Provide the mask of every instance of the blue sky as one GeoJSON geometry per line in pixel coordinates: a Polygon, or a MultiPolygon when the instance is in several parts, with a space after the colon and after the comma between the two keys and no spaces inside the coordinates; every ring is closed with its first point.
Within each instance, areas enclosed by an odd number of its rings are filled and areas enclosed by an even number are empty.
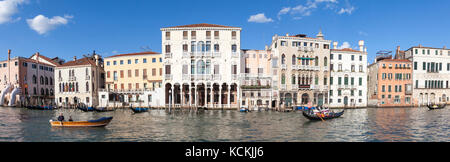
{"type": "Polygon", "coordinates": [[[357,40],[365,40],[369,54],[369,62],[372,62],[376,52],[380,50],[394,50],[398,44],[403,50],[419,44],[440,48],[444,46],[450,47],[450,19],[450,1],[446,0],[298,0],[186,0],[38,0],[0,0],[0,54],[0,60],[6,59],[8,48],[13,50],[12,56],[22,56],[27,57],[36,52],[51,57],[58,56],[70,61],[74,55],[80,57],[95,50],[104,57],[122,53],[141,52],[147,45],[152,51],[161,52],[161,27],[202,23],[208,23],[242,27],[241,48],[246,49],[264,49],[265,45],[269,44],[274,34],[284,35],[288,33],[293,34],[306,34],[314,37],[321,28],[326,39],[338,41],[340,46],[347,41],[350,48],[357,48],[357,40]]]}

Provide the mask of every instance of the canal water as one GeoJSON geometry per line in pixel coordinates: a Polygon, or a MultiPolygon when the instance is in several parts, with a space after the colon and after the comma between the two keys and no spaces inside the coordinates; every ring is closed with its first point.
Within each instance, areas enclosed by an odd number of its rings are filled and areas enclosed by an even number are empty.
{"type": "Polygon", "coordinates": [[[6,108],[0,107],[0,141],[15,142],[173,142],[201,142],[205,141],[220,142],[352,142],[383,142],[400,141],[404,142],[415,141],[420,142],[437,141],[450,142],[450,109],[445,109],[430,111],[426,108],[392,108],[374,109],[376,108],[347,110],[341,118],[331,120],[323,122],[319,121],[312,122],[303,117],[300,111],[296,112],[257,112],[243,113],[236,111],[213,111],[195,112],[186,110],[169,113],[163,110],[152,110],[146,113],[134,114],[131,110],[127,109],[101,113],[64,109],[51,111],[31,110],[20,108],[6,108]],[[52,128],[49,123],[49,119],[56,119],[60,112],[64,114],[67,120],[70,115],[75,120],[90,120],[108,116],[114,117],[110,124],[103,128],[52,128]]]}

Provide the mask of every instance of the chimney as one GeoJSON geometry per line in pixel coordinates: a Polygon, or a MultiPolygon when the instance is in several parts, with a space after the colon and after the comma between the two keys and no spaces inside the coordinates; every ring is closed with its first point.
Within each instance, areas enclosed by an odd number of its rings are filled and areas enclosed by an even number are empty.
{"type": "Polygon", "coordinates": [[[8,53],[8,60],[10,60],[10,58],[11,50],[9,48],[8,53]]]}
{"type": "Polygon", "coordinates": [[[40,53],[38,52],[36,52],[36,59],[39,64],[40,57],[40,53]]]}
{"type": "Polygon", "coordinates": [[[365,41],[361,40],[359,42],[360,51],[363,52],[364,50],[364,42],[365,41]]]}
{"type": "Polygon", "coordinates": [[[76,61],[77,59],[76,55],[75,57],[74,55],[73,60],[76,61]]]}
{"type": "Polygon", "coordinates": [[[338,43],[339,42],[333,42],[333,49],[337,49],[338,43]]]}

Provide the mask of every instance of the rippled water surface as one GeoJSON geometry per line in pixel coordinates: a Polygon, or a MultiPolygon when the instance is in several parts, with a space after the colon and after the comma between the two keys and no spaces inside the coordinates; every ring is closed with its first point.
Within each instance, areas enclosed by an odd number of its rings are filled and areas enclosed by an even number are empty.
{"type": "Polygon", "coordinates": [[[152,110],[146,113],[134,114],[128,109],[102,113],[90,112],[86,113],[81,111],[64,109],[52,111],[31,110],[19,108],[0,108],[0,141],[37,142],[149,142],[171,141],[180,142],[224,141],[269,142],[320,142],[347,141],[351,142],[368,141],[417,141],[421,142],[434,141],[450,142],[450,127],[449,123],[450,113],[449,108],[431,111],[425,108],[400,108],[378,109],[364,109],[346,110],[343,117],[324,122],[320,121],[312,122],[303,117],[301,112],[284,113],[280,112],[261,112],[241,113],[237,111],[207,111],[203,112],[183,111],[177,111],[170,114],[163,110],[152,110]],[[110,124],[103,128],[52,128],[49,123],[49,119],[54,119],[63,112],[67,119],[71,115],[74,120],[89,120],[107,116],[115,117],[110,124]]]}

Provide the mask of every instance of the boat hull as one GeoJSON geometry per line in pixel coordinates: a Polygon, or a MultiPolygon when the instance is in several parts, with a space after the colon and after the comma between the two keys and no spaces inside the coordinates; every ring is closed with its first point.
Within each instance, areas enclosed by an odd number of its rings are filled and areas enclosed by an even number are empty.
{"type": "Polygon", "coordinates": [[[312,114],[306,111],[304,111],[302,112],[303,116],[305,116],[307,119],[312,120],[327,120],[341,117],[344,114],[345,110],[341,111],[343,112],[333,113],[330,115],[323,117],[322,118],[316,115],[317,114],[312,114]]]}
{"type": "Polygon", "coordinates": [[[443,105],[427,105],[427,106],[430,110],[443,109],[446,107],[446,104],[441,104],[443,105]]]}
{"type": "Polygon", "coordinates": [[[103,127],[109,124],[113,118],[114,117],[108,117],[106,118],[102,118],[97,120],[87,121],[62,121],[64,122],[59,121],[55,121],[51,120],[49,121],[52,127],[103,127]]]}
{"type": "Polygon", "coordinates": [[[146,112],[150,109],[146,108],[129,108],[135,113],[141,113],[146,112]]]}

